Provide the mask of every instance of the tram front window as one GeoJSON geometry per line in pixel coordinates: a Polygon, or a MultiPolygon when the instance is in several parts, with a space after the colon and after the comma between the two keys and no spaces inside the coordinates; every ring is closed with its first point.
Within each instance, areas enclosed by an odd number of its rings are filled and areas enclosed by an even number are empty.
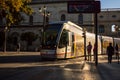
{"type": "Polygon", "coordinates": [[[49,27],[45,30],[44,37],[43,47],[46,48],[55,48],[56,44],[56,39],[57,41],[58,34],[60,30],[62,25],[54,24],[50,25],[47,26],[49,27]]]}
{"type": "Polygon", "coordinates": [[[47,31],[45,34],[45,44],[49,46],[54,46],[56,41],[57,33],[58,32],[52,31],[47,31]]]}

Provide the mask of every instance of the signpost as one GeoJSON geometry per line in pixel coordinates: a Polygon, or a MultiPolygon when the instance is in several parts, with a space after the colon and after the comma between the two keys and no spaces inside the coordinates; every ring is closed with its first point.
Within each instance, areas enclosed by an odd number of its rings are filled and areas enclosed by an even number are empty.
{"type": "MultiPolygon", "coordinates": [[[[97,22],[97,13],[99,13],[101,9],[100,8],[100,1],[69,1],[68,4],[68,13],[94,13],[95,15],[94,16],[95,30],[95,37],[96,47],[97,45],[96,50],[96,57],[95,64],[97,67],[98,63],[98,43],[97,39],[98,35],[97,37],[98,33],[97,22]]],[[[84,54],[86,55],[86,53],[84,54]]],[[[85,57],[86,57],[87,56],[85,56],[85,57]]]]}
{"type": "Polygon", "coordinates": [[[67,7],[68,5],[68,13],[99,13],[100,11],[100,1],[69,1],[67,7]]]}

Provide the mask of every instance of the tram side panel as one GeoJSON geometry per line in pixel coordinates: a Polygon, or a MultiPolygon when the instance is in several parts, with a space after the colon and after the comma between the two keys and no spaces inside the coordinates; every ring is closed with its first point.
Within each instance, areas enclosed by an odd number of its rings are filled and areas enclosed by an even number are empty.
{"type": "Polygon", "coordinates": [[[102,43],[102,37],[98,35],[98,54],[102,54],[102,45],[101,47],[102,43]]]}
{"type": "MultiPolygon", "coordinates": [[[[93,52],[95,41],[95,34],[87,32],[86,35],[86,49],[89,42],[91,42],[92,47],[92,51],[91,52],[93,56],[94,53],[93,52]]],[[[98,54],[101,54],[101,37],[99,35],[97,39],[98,41],[98,54]]],[[[86,51],[87,53],[87,50],[86,51]]]]}
{"type": "Polygon", "coordinates": [[[117,43],[118,46],[118,51],[120,51],[120,38],[114,38],[114,47],[115,47],[117,43]]]}
{"type": "Polygon", "coordinates": [[[91,42],[92,48],[91,53],[93,56],[93,50],[95,42],[95,35],[91,33],[88,33],[87,31],[86,36],[86,52],[88,56],[87,50],[87,46],[89,43],[90,42],[91,42]]]}
{"type": "Polygon", "coordinates": [[[74,26],[70,26],[69,31],[72,32],[72,38],[70,39],[73,39],[69,41],[72,41],[72,52],[71,57],[77,57],[85,55],[84,54],[84,42],[83,33],[82,35],[83,31],[81,29],[74,26]]]}
{"type": "Polygon", "coordinates": [[[69,32],[69,44],[71,52],[72,53],[67,54],[70,55],[68,57],[70,58],[82,56],[84,55],[84,38],[82,37],[83,35],[82,34],[83,32],[80,27],[78,27],[74,25],[71,25],[67,24],[64,26],[67,26],[67,28],[66,28],[69,32]],[[69,29],[68,27],[69,26],[69,29]]]}
{"type": "Polygon", "coordinates": [[[56,57],[59,58],[72,58],[80,56],[84,54],[84,38],[82,36],[83,31],[82,30],[80,27],[72,23],[68,23],[70,22],[66,23],[65,23],[61,32],[60,39],[58,42],[59,42],[58,47],[56,51],[56,57]]]}
{"type": "Polygon", "coordinates": [[[68,58],[68,54],[72,52],[71,51],[69,43],[69,34],[68,30],[64,29],[63,29],[61,33],[59,42],[57,43],[59,43],[56,51],[56,58],[68,58]]]}
{"type": "Polygon", "coordinates": [[[109,44],[110,43],[114,44],[113,43],[113,38],[111,37],[106,36],[102,36],[102,45],[101,43],[102,47],[102,54],[106,54],[107,48],[107,47],[109,44]]]}
{"type": "Polygon", "coordinates": [[[75,37],[74,33],[69,31],[68,33],[67,31],[67,37],[68,41],[67,39],[67,45],[66,42],[63,46],[63,42],[65,42],[65,37],[64,39],[61,35],[61,37],[58,48],[57,49],[57,55],[56,53],[58,59],[59,58],[74,58],[75,57],[75,53],[73,52],[75,52],[74,47],[75,49],[75,42],[74,35],[75,37]],[[61,40],[62,40],[62,41],[61,42],[61,40]]]}
{"type": "Polygon", "coordinates": [[[75,45],[74,49],[75,57],[82,56],[84,56],[84,39],[81,34],[75,34],[75,42],[74,47],[75,45]]]}

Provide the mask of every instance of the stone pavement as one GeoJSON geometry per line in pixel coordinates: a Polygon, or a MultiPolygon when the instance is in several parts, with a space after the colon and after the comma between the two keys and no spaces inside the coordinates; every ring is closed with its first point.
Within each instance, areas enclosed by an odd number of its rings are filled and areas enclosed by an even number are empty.
{"type": "MultiPolygon", "coordinates": [[[[65,75],[68,75],[69,79],[65,79],[66,80],[70,80],[70,79],[73,80],[71,79],[77,80],[75,79],[80,80],[120,80],[120,75],[119,77],[120,71],[120,64],[117,63],[117,58],[116,60],[114,55],[113,57],[113,61],[112,64],[108,64],[107,61],[107,56],[105,55],[99,55],[98,60],[98,66],[95,66],[95,62],[93,61],[84,61],[83,67],[82,70],[78,71],[74,71],[73,74],[71,71],[68,71],[66,72],[70,72],[65,75]],[[74,74],[78,75],[78,78],[74,77],[76,78],[72,78],[76,75],[72,76],[70,76],[70,75],[74,74]],[[80,77],[79,79],[79,75],[83,77],[82,78],[80,77]],[[71,72],[71,74],[69,73],[71,72]]],[[[9,56],[13,55],[17,56],[22,55],[38,55],[41,53],[37,52],[21,52],[18,54],[17,55],[15,51],[14,53],[10,52],[5,54],[1,52],[0,51],[0,56],[6,56],[10,55],[9,56]]],[[[65,66],[68,67],[68,65],[71,67],[78,67],[77,68],[76,70],[81,68],[80,66],[79,68],[80,64],[79,63],[79,67],[78,64],[74,65],[72,65],[71,63],[71,66],[69,64],[67,65],[65,66]]],[[[61,71],[62,67],[60,70],[57,68],[58,69],[54,68],[56,69],[52,68],[50,68],[50,70],[54,70],[53,69],[56,71],[56,73],[59,73],[55,70],[61,71]]],[[[38,77],[37,75],[34,76],[38,77]]],[[[37,68],[39,68],[38,66],[37,68]]],[[[64,69],[66,69],[65,67],[64,69]]],[[[79,62],[79,59],[78,60],[79,62]]]]}
{"type": "Polygon", "coordinates": [[[23,62],[27,63],[28,62],[39,62],[40,60],[40,52],[18,52],[20,53],[16,52],[0,52],[0,63],[12,63],[23,62]]]}
{"type": "Polygon", "coordinates": [[[92,62],[86,61],[84,66],[82,72],[84,75],[83,74],[84,79],[82,80],[102,80],[100,76],[98,70],[96,65],[95,67],[95,62],[93,60],[92,62]]]}
{"type": "Polygon", "coordinates": [[[94,61],[88,62],[90,61],[86,61],[84,66],[83,71],[85,72],[86,76],[87,77],[83,80],[120,80],[120,74],[119,76],[120,72],[120,64],[118,64],[118,60],[114,57],[116,56],[113,56],[113,59],[111,64],[108,64],[107,57],[107,55],[99,55],[98,61],[98,65],[96,66],[95,67],[95,62],[94,61]]]}
{"type": "Polygon", "coordinates": [[[17,52],[0,52],[0,56],[13,56],[26,55],[40,55],[40,52],[19,52],[15,51],[17,52]]]}
{"type": "Polygon", "coordinates": [[[100,75],[102,79],[103,80],[120,80],[120,74],[119,76],[120,72],[120,64],[118,64],[118,59],[115,58],[115,54],[113,57],[112,62],[111,64],[108,64],[107,57],[105,54],[102,58],[100,58],[99,64],[97,68],[100,75]]]}

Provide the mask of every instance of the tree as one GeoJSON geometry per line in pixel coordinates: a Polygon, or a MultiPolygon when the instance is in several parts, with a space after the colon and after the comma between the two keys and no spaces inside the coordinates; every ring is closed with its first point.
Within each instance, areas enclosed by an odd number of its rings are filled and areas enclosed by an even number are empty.
{"type": "Polygon", "coordinates": [[[24,13],[28,15],[32,14],[33,11],[32,10],[28,5],[29,2],[30,4],[31,0],[0,0],[0,18],[3,18],[1,19],[5,18],[6,20],[6,25],[9,26],[13,24],[15,24],[21,21],[22,19],[21,13],[24,13]]]}

